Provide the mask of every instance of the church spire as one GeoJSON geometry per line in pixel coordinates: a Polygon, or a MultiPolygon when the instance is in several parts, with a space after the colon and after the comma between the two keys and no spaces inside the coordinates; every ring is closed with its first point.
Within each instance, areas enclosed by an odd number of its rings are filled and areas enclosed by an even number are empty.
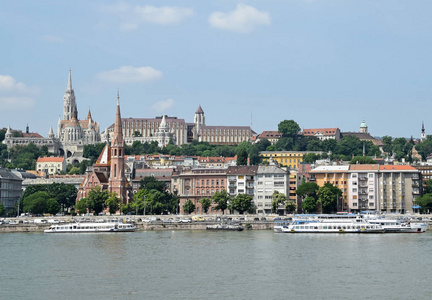
{"type": "Polygon", "coordinates": [[[119,97],[119,92],[117,92],[117,105],[115,121],[114,128],[114,132],[113,139],[111,145],[112,146],[119,146],[123,147],[123,140],[122,123],[120,110],[119,97]]]}
{"type": "Polygon", "coordinates": [[[68,81],[67,90],[72,90],[72,83],[71,74],[71,70],[69,67],[69,74],[68,81]]]}

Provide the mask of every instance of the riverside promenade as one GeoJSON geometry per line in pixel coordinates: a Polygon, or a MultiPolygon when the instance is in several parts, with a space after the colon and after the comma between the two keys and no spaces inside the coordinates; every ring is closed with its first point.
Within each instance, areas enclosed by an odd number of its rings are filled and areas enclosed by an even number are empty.
{"type": "MultiPolygon", "coordinates": [[[[185,216],[181,217],[177,216],[131,216],[117,215],[115,216],[98,216],[76,217],[65,216],[63,217],[35,217],[13,218],[5,218],[3,222],[8,222],[0,225],[0,233],[13,232],[42,232],[53,224],[65,224],[91,222],[102,222],[105,220],[110,220],[117,219],[118,222],[129,223],[134,223],[138,231],[178,230],[206,230],[206,226],[220,223],[220,221],[216,221],[214,217],[205,216],[205,221],[198,221],[192,220],[193,216],[185,216]],[[44,219],[47,223],[38,223],[44,219]],[[184,222],[185,219],[190,219],[190,222],[184,222]]],[[[247,230],[273,230],[273,225],[275,216],[258,217],[252,216],[242,217],[227,215],[222,218],[227,218],[226,222],[234,222],[243,226],[247,230]]]]}

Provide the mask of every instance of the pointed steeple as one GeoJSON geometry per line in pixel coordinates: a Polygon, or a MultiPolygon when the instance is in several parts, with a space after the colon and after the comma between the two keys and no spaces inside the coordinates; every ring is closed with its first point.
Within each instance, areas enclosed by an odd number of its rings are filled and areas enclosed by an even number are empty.
{"type": "Polygon", "coordinates": [[[123,140],[122,123],[120,110],[119,97],[119,91],[117,94],[117,105],[115,121],[114,128],[113,140],[112,141],[111,146],[123,146],[124,141],[123,140]]]}
{"type": "Polygon", "coordinates": [[[75,96],[74,94],[74,90],[72,88],[71,69],[69,69],[69,74],[67,88],[65,91],[64,98],[63,96],[64,106],[63,119],[66,120],[71,120],[74,116],[77,120],[78,119],[78,115],[75,96]]]}
{"type": "Polygon", "coordinates": [[[91,112],[89,107],[88,115],[87,116],[87,120],[92,120],[92,117],[91,112]]]}
{"type": "Polygon", "coordinates": [[[54,137],[54,135],[53,130],[51,125],[50,128],[48,135],[48,139],[49,137],[50,139],[54,137]]]}
{"type": "Polygon", "coordinates": [[[10,138],[12,135],[11,129],[9,124],[6,132],[5,135],[6,138],[10,138]]]}
{"type": "Polygon", "coordinates": [[[204,114],[204,112],[201,106],[199,104],[199,106],[196,111],[195,114],[204,114]]]}
{"type": "Polygon", "coordinates": [[[424,125],[424,121],[422,121],[421,137],[421,141],[424,141],[426,139],[426,135],[424,125]]]}
{"type": "Polygon", "coordinates": [[[67,90],[72,90],[72,83],[71,74],[71,70],[69,67],[69,74],[68,81],[67,90]]]}

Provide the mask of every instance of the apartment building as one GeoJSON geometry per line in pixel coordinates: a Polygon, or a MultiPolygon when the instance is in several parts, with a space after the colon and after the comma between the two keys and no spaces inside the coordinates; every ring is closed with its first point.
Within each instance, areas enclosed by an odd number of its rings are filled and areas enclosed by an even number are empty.
{"type": "Polygon", "coordinates": [[[412,211],[416,198],[420,196],[421,179],[419,170],[407,165],[384,165],[379,168],[378,180],[379,192],[379,209],[381,212],[398,213],[404,213],[408,211],[412,211]]]}
{"type": "MultiPolygon", "coordinates": [[[[264,165],[258,167],[256,179],[256,187],[254,191],[254,196],[255,204],[257,208],[257,213],[271,213],[272,203],[272,196],[274,191],[277,191],[286,195],[289,195],[289,172],[281,168],[274,165],[264,165]]],[[[283,214],[285,211],[284,205],[282,204],[278,208],[278,213],[283,214]]]]}
{"type": "Polygon", "coordinates": [[[372,165],[368,164],[363,165],[359,164],[360,165],[350,165],[348,179],[348,210],[351,211],[358,212],[368,210],[378,210],[379,205],[378,196],[379,189],[378,188],[378,179],[379,165],[375,164],[372,165]]]}

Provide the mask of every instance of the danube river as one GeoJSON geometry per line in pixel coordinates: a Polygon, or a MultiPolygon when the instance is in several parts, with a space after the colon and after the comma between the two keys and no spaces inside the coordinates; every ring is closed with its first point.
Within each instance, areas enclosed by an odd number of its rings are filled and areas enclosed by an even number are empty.
{"type": "Polygon", "coordinates": [[[1,258],[0,291],[1,299],[42,299],[46,300],[85,299],[432,299],[432,232],[420,234],[276,234],[271,231],[211,232],[198,231],[142,231],[133,233],[95,234],[6,233],[0,235],[1,258]]]}

